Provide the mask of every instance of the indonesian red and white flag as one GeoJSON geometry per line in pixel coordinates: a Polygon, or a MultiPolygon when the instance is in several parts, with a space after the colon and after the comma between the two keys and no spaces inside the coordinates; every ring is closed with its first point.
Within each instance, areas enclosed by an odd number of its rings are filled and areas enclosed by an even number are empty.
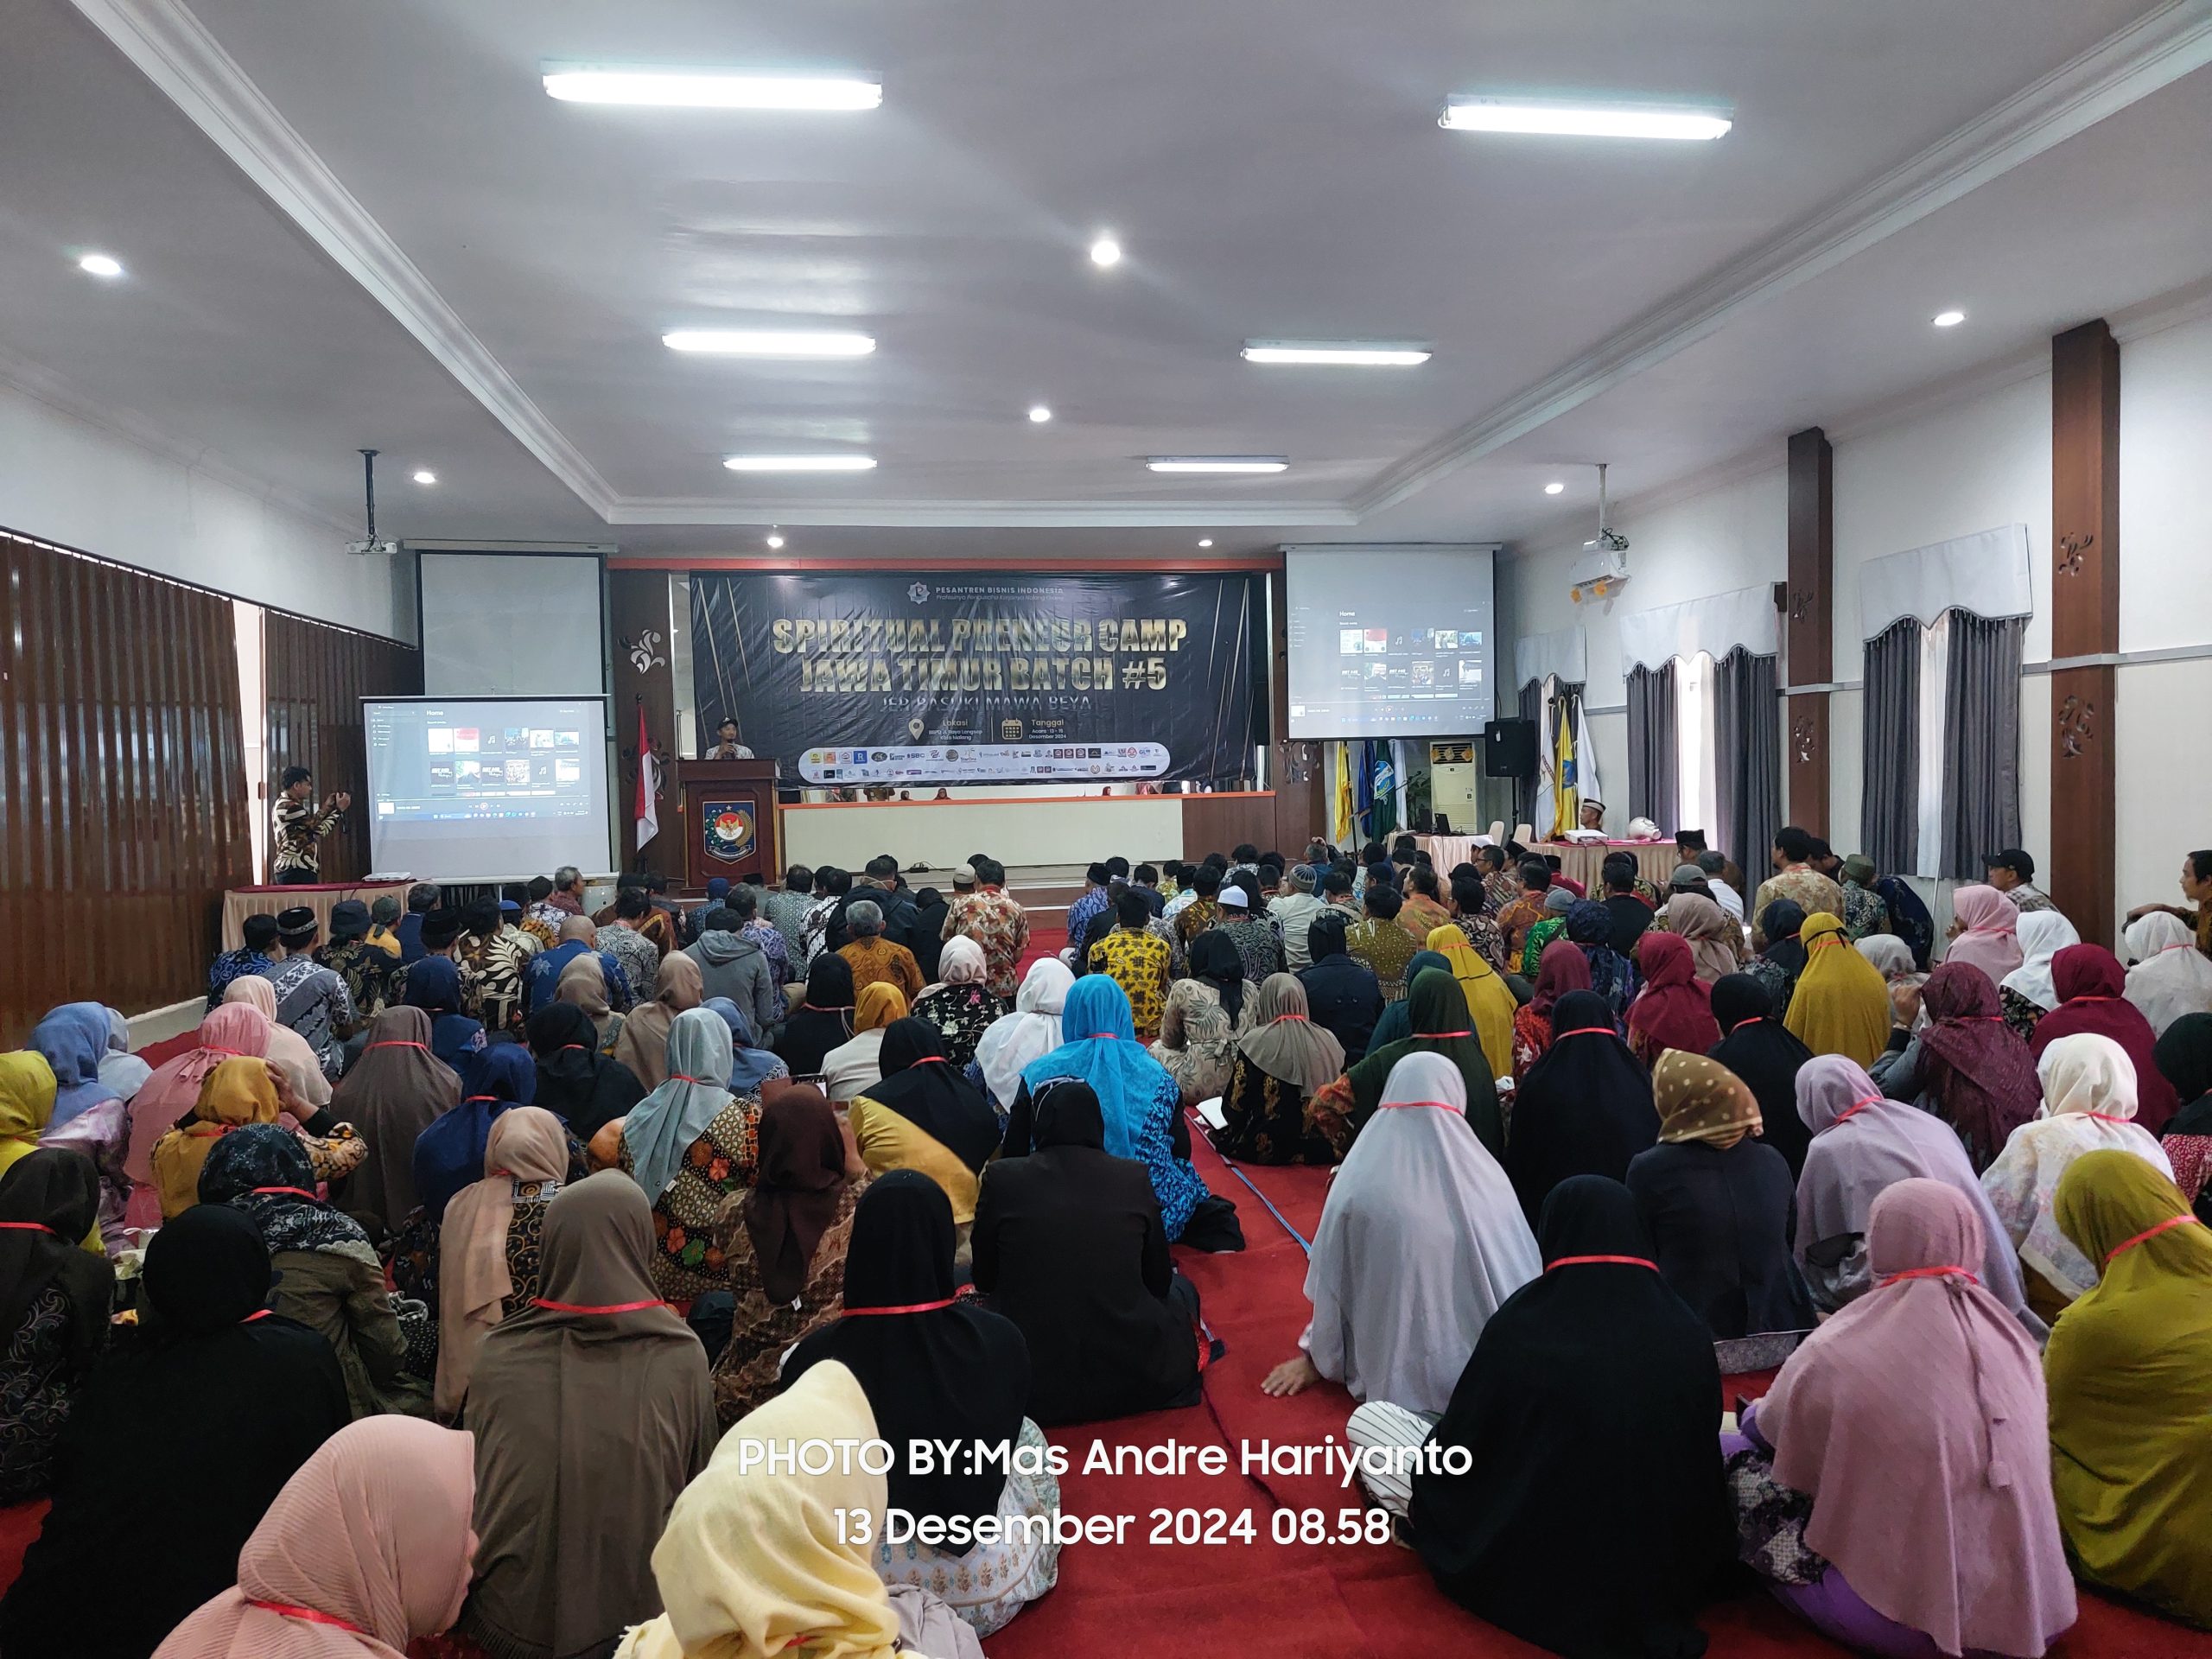
{"type": "Polygon", "coordinates": [[[638,755],[639,760],[634,812],[636,848],[642,849],[657,836],[658,828],[656,800],[658,781],[658,764],[652,751],[645,712],[641,702],[639,707],[638,755]]]}

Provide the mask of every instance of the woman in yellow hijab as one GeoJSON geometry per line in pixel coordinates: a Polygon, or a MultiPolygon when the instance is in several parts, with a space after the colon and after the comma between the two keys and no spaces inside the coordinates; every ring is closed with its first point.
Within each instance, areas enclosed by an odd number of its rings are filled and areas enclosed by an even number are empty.
{"type": "Polygon", "coordinates": [[[1476,1033],[1495,1078],[1512,1075],[1513,1019],[1518,1005],[1512,993],[1490,963],[1471,946],[1465,932],[1454,924],[1433,928],[1426,938],[1426,949],[1444,957],[1463,991],[1476,1033]]]}
{"type": "Polygon", "coordinates": [[[35,1147],[51,1117],[57,1099],[57,1078],[47,1059],[36,1051],[24,1050],[0,1053],[0,1174],[35,1147]]]}
{"type": "Polygon", "coordinates": [[[1841,920],[1824,912],[1808,916],[1799,933],[1807,955],[1783,1023],[1815,1055],[1843,1055],[1863,1067],[1872,1065],[1886,1049],[1893,1019],[1887,986],[1882,974],[1850,944],[1841,920]]]}
{"type": "Polygon", "coordinates": [[[2052,1207],[2058,1227],[2101,1274],[2097,1286],[2067,1306],[2055,1325],[2045,1356],[2054,1492],[2067,1548],[2079,1576],[2135,1598],[2190,1625],[2212,1628],[2212,1415],[2204,1409],[2205,1379],[2212,1376],[2212,1240],[2170,1179],[2133,1152],[2105,1148],[2077,1157],[2057,1185],[2052,1207]]]}
{"type": "Polygon", "coordinates": [[[891,1659],[901,1625],[876,1568],[876,1545],[887,1505],[887,1479],[834,1460],[826,1474],[768,1472],[764,1456],[817,1442],[856,1446],[877,1434],[873,1412],[854,1373],[834,1360],[810,1368],[785,1393],[742,1418],[721,1440],[708,1465],[677,1497],[651,1562],[666,1611],[628,1634],[615,1659],[759,1659],[798,1652],[843,1659],[891,1659]]]}
{"type": "Polygon", "coordinates": [[[267,1063],[262,1058],[232,1058],[213,1068],[203,1082],[192,1122],[165,1134],[155,1145],[150,1160],[165,1223],[197,1205],[200,1172],[219,1139],[233,1128],[250,1123],[275,1123],[282,1108],[267,1063]]]}

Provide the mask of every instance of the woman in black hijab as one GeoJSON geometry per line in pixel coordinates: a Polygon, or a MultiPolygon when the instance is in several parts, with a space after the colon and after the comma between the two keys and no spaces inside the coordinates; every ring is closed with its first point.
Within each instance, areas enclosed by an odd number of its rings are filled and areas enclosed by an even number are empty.
{"type": "Polygon", "coordinates": [[[280,1490],[321,1443],[351,1420],[340,1370],[328,1342],[299,1325],[261,1312],[273,1281],[269,1252],[249,1217],[222,1205],[200,1204],[162,1227],[147,1248],[142,1281],[142,1324],[120,1334],[79,1396],[56,1454],[52,1508],[0,1610],[0,1652],[143,1659],[188,1614],[237,1582],[238,1553],[280,1490]],[[133,1548],[125,1584],[117,1580],[117,1505],[127,1499],[133,1548]]]}
{"type": "Polygon", "coordinates": [[[648,1092],[631,1068],[599,1052],[596,1028],[589,1014],[575,1004],[556,1001],[546,1004],[530,1017],[526,1033],[537,1073],[534,1103],[561,1116],[578,1139],[588,1143],[606,1123],[625,1116],[648,1092]]]}
{"type": "Polygon", "coordinates": [[[996,1115],[981,1092],[947,1061],[940,1032],[926,1020],[909,1016],[887,1027],[880,1051],[882,1077],[850,1103],[847,1117],[860,1152],[872,1173],[899,1169],[919,1170],[943,1187],[951,1203],[956,1223],[963,1225],[974,1219],[977,1179],[984,1164],[998,1148],[1002,1135],[996,1115]]]}
{"type": "Polygon", "coordinates": [[[773,1048],[794,1077],[819,1077],[826,1053],[852,1039],[854,1033],[853,1017],[857,997],[851,964],[836,952],[824,950],[816,957],[808,971],[804,1002],[790,1012],[773,1048]]]}
{"type": "MultiPolygon", "coordinates": [[[[1019,1327],[975,1300],[957,1300],[952,1210],[941,1187],[918,1171],[902,1169],[872,1182],[857,1207],[846,1262],[842,1318],[800,1341],[782,1368],[785,1389],[815,1363],[835,1360],[850,1368],[870,1402],[880,1437],[897,1453],[888,1473],[888,1506],[922,1519],[974,1522],[995,1516],[1042,1515],[1058,1505],[1057,1483],[1049,1473],[1029,1474],[963,1457],[953,1468],[918,1473],[906,1452],[912,1441],[958,1442],[963,1446],[1046,1446],[1042,1432],[1023,1417],[1031,1382],[1027,1348],[1019,1327]]],[[[974,1595],[956,1588],[951,1605],[982,1637],[993,1633],[1056,1580],[1056,1545],[972,1542],[896,1546],[879,1566],[888,1583],[974,1585],[974,1595]]]]}
{"type": "Polygon", "coordinates": [[[81,1248],[96,1218],[100,1192],[99,1171],[88,1156],[71,1147],[44,1147],[30,1151],[0,1176],[0,1503],[21,1503],[46,1494],[57,1441],[78,1393],[106,1342],[114,1296],[115,1273],[105,1255],[81,1248]]]}
{"type": "Polygon", "coordinates": [[[1105,1153],[1102,1109],[1090,1084],[1073,1079],[1047,1083],[1034,1100],[1033,1151],[989,1164],[982,1185],[972,1236],[975,1283],[1026,1338],[1031,1364],[1028,1415],[1046,1427],[1095,1421],[1195,1402],[1198,1395],[1198,1296],[1194,1287],[1173,1270],[1159,1205],[1144,1164],[1105,1153]]]}
{"type": "Polygon", "coordinates": [[[2212,1224],[2212,1014],[2192,1013],[2182,1015],[2158,1037],[2153,1052],[2156,1066],[2173,1089],[2181,1107],[2162,1128],[2162,1145],[2172,1166],[2177,1183],[2200,1220],[2212,1224]]]}
{"type": "Polygon", "coordinates": [[[1694,1619],[1717,1573],[1733,1559],[1733,1535],[1716,1445],[1721,1382],[1709,1334],[1659,1277],[1631,1196],[1618,1182],[1584,1175],[1562,1182],[1545,1204],[1539,1236],[1546,1273],[1515,1294],[1487,1322],[1431,1442],[1472,1459],[1465,1474],[1414,1473],[1409,1516],[1412,1541],[1446,1595],[1503,1630],[1572,1659],[1693,1659],[1707,1643],[1694,1619]],[[1602,1515],[1603,1561],[1594,1565],[1588,1552],[1593,1514],[1602,1515]]]}
{"type": "Polygon", "coordinates": [[[1807,950],[1798,935],[1806,919],[1806,912],[1795,901],[1783,899],[1771,901],[1757,918],[1758,931],[1765,941],[1764,949],[1745,970],[1768,991],[1771,1016],[1778,1021],[1785,1018],[1797,981],[1807,963],[1807,950]]]}
{"type": "Polygon", "coordinates": [[[1784,1156],[1793,1180],[1802,1173],[1810,1135],[1797,1111],[1796,1082],[1798,1069],[1813,1057],[1806,1044],[1788,1030],[1776,1013],[1768,988],[1749,972],[1722,976],[1712,988],[1712,1010],[1723,1038],[1707,1054],[1749,1086],[1762,1109],[1761,1140],[1784,1156]]]}
{"type": "Polygon", "coordinates": [[[1246,994],[1249,985],[1236,942],[1218,929],[1209,929],[1192,942],[1189,953],[1190,976],[1215,989],[1233,1027],[1241,1028],[1246,994]]]}
{"type": "Polygon", "coordinates": [[[1522,1080],[1517,1089],[1503,1163],[1533,1230],[1553,1189],[1573,1176],[1590,1174],[1620,1181],[1633,1157],[1656,1143],[1659,1124],[1649,1073],[1617,1033],[1607,1001],[1592,991],[1576,990],[1560,997],[1554,1008],[1554,1042],[1522,1080]]]}

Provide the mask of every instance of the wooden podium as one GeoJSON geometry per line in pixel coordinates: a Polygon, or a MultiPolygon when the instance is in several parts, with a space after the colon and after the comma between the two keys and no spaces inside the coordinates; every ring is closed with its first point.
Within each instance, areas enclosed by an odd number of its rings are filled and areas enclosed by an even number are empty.
{"type": "Polygon", "coordinates": [[[683,850],[682,871],[686,888],[699,892],[712,877],[768,885],[779,876],[781,866],[778,830],[775,762],[768,760],[697,760],[676,762],[683,850]]]}

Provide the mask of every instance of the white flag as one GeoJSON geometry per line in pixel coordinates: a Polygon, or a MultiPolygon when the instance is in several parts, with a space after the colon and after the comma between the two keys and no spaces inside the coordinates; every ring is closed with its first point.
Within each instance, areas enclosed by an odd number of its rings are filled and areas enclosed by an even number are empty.
{"type": "Polygon", "coordinates": [[[635,844],[640,850],[658,835],[657,798],[660,771],[651,747],[645,712],[641,701],[639,707],[638,782],[634,811],[636,830],[635,844]]]}

